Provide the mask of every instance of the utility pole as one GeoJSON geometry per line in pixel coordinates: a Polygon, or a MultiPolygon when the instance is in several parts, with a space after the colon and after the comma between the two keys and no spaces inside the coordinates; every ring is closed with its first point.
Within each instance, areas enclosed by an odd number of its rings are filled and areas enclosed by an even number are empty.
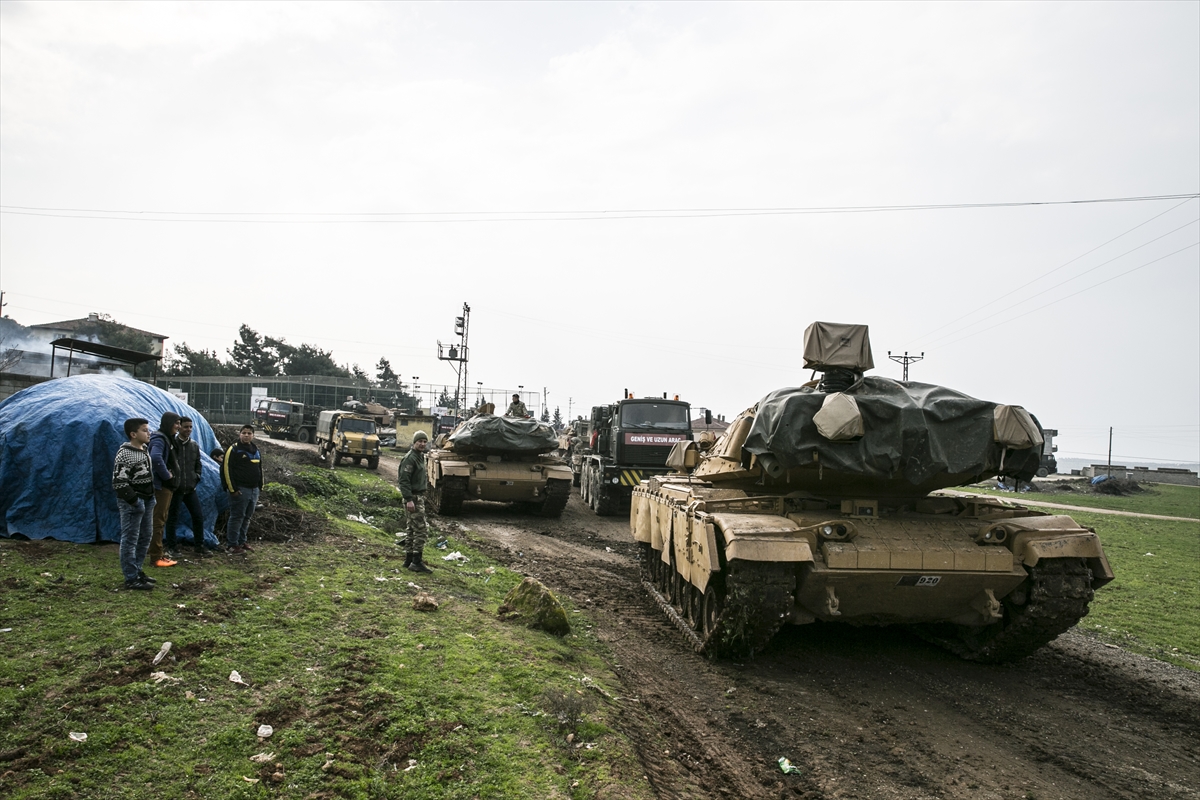
{"type": "Polygon", "coordinates": [[[1112,476],[1112,449],[1113,429],[1110,425],[1109,445],[1108,450],[1107,476],[1110,480],[1112,476]]]}
{"type": "Polygon", "coordinates": [[[894,356],[891,351],[888,351],[888,358],[903,365],[903,376],[902,380],[906,383],[909,379],[909,365],[924,359],[924,355],[923,351],[919,356],[910,356],[907,350],[903,356],[894,356]]]}

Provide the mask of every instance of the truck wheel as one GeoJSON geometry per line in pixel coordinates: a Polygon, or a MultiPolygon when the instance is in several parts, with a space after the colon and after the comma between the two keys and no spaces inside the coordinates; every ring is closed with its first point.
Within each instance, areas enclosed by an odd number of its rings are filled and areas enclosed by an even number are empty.
{"type": "Polygon", "coordinates": [[[305,444],[310,443],[312,436],[311,429],[302,426],[296,434],[296,441],[305,444]]]}
{"type": "Polygon", "coordinates": [[[373,470],[377,470],[379,463],[379,456],[372,456],[367,459],[367,465],[368,469],[373,470]]]}
{"type": "Polygon", "coordinates": [[[334,467],[340,465],[342,458],[342,454],[335,449],[331,454],[331,466],[334,467]]]}
{"type": "Polygon", "coordinates": [[[610,484],[597,480],[598,488],[596,494],[595,510],[598,516],[614,516],[620,513],[622,503],[622,499],[618,491],[610,484]]]}
{"type": "Polygon", "coordinates": [[[581,472],[574,472],[572,479],[572,485],[575,487],[581,487],[581,472]]]}
{"type": "Polygon", "coordinates": [[[1037,469],[1036,476],[1040,478],[1044,478],[1048,477],[1049,472],[1048,472],[1047,468],[1044,467],[1037,469]]]}

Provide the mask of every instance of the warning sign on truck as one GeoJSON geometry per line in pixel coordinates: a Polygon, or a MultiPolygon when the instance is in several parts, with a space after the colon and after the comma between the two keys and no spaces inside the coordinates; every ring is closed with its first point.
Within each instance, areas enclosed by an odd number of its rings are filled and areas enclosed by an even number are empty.
{"type": "Polygon", "coordinates": [[[668,445],[672,445],[677,442],[687,440],[687,435],[678,433],[640,433],[626,432],[624,435],[624,442],[628,445],[652,445],[657,446],[668,445]]]}

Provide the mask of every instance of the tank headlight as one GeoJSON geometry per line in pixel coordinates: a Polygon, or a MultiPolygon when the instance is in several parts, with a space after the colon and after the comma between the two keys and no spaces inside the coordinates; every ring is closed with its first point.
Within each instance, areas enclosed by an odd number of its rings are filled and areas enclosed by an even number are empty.
{"type": "Polygon", "coordinates": [[[611,479],[611,483],[615,485],[619,483],[619,478],[615,477],[611,479]]]}
{"type": "Polygon", "coordinates": [[[822,528],[823,533],[828,536],[832,535],[834,531],[834,527],[827,525],[822,528]]]}

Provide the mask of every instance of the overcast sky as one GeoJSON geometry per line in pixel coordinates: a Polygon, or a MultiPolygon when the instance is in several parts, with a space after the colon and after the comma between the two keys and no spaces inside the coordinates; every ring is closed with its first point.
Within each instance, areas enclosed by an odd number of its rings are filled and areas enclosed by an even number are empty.
{"type": "Polygon", "coordinates": [[[900,377],[886,351],[924,353],[910,377],[1027,408],[1060,432],[1060,455],[1103,458],[1111,425],[1118,459],[1200,460],[1200,200],[1190,199],[1038,206],[802,214],[795,209],[1080,200],[1187,194],[1200,192],[1200,3],[1161,3],[231,3],[0,3],[0,277],[9,316],[27,325],[100,313],[224,355],[243,321],[263,333],[320,346],[369,371],[385,355],[406,381],[453,383],[453,372],[434,357],[465,301],[472,306],[470,382],[500,389],[548,387],[550,405],[580,413],[629,389],[640,395],[671,393],[730,418],[775,388],[803,383],[802,331],[814,319],[869,324],[878,374],[900,377]]]}

